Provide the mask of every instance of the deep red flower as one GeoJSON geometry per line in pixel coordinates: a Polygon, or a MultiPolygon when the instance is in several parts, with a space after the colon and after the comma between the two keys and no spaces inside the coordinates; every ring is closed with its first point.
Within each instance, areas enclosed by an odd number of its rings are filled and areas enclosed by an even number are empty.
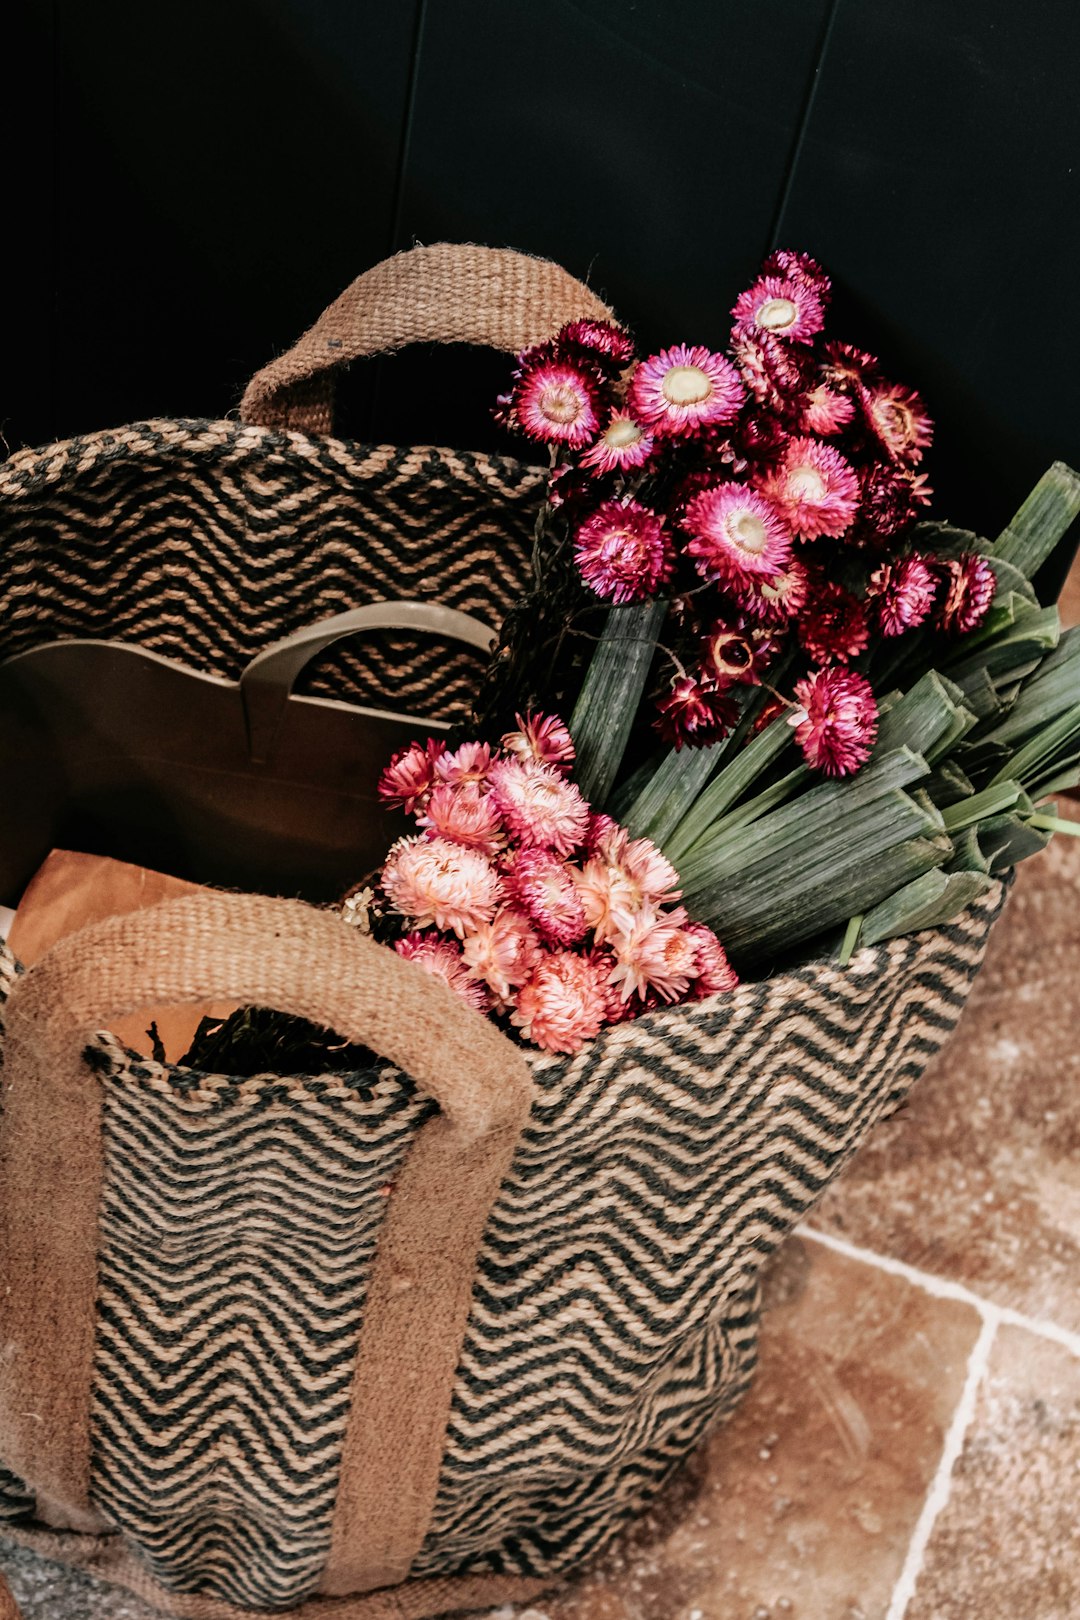
{"type": "Polygon", "coordinates": [[[812,586],[808,602],[797,619],[796,627],[800,643],[811,658],[819,664],[847,664],[866,648],[870,638],[866,611],[862,602],[843,586],[826,580],[816,580],[812,586]]]}
{"type": "Polygon", "coordinates": [[[588,319],[582,319],[564,325],[556,336],[555,343],[558,348],[571,351],[583,350],[606,370],[617,373],[634,359],[634,341],[626,331],[611,322],[588,319]]]}
{"type": "Polygon", "coordinates": [[[881,462],[860,469],[860,502],[856,535],[860,541],[887,542],[902,534],[916,518],[919,508],[929,504],[933,493],[924,475],[915,473],[909,468],[881,462]]]}
{"type": "Polygon", "coordinates": [[[712,683],[684,675],[674,679],[667,694],[657,704],[658,716],[655,725],[661,736],[678,750],[684,745],[701,746],[718,741],[730,731],[738,720],[738,709],[733,700],[712,683]]]}

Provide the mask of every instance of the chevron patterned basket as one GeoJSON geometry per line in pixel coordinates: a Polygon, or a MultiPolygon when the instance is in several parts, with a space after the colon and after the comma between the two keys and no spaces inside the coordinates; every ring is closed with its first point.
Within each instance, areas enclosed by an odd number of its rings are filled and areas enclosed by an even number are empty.
{"type": "MultiPolygon", "coordinates": [[[[235,1620],[265,1611],[312,1620],[407,1620],[531,1597],[602,1548],[745,1391],[754,1367],[760,1267],[880,1118],[900,1101],[958,1019],[1003,897],[1000,888],[950,926],[862,951],[844,972],[825,962],[610,1028],[572,1059],[523,1051],[419,968],[299,901],[206,892],[72,934],[26,973],[2,953],[3,1113],[0,1122],[0,1517],[4,1537],[123,1584],[177,1618],[235,1620]],[[146,1061],[100,1031],[113,1018],[145,1006],[224,1000],[274,1007],[323,1023],[381,1055],[365,1073],[236,1079],[146,1061]]],[[[15,456],[0,471],[5,558],[4,654],[63,636],[116,637],[232,677],[270,638],[370,599],[425,595],[495,621],[519,594],[542,473],[510,460],[440,451],[357,447],[329,437],[332,365],[418,339],[483,342],[514,350],[603,305],[556,267],[485,249],[437,247],[401,255],[354,284],[295,348],[254,380],[236,422],[155,422],[15,456]]],[[[398,639],[321,659],[308,688],[326,696],[409,702],[449,718],[476,681],[474,662],[398,639]]]]}

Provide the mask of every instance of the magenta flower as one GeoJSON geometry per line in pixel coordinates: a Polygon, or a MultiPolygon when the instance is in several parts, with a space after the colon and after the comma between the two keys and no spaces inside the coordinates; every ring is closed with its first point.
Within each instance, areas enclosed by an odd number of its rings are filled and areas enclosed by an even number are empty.
{"type": "Polygon", "coordinates": [[[446,751],[446,744],[440,740],[430,739],[424,745],[414,741],[409,747],[394,754],[380,777],[377,790],[379,796],[387,807],[399,805],[409,814],[426,803],[433,786],[437,764],[446,751]]]}
{"type": "Polygon", "coordinates": [[[548,344],[525,353],[510,398],[508,412],[510,421],[529,437],[547,443],[564,445],[570,449],[579,449],[593,438],[599,426],[598,410],[600,390],[596,375],[588,366],[556,357],[548,344]]]}
{"type": "Polygon", "coordinates": [[[756,576],[748,577],[735,588],[736,600],[745,617],[766,626],[782,626],[800,613],[807,599],[809,588],[809,576],[803,563],[792,556],[783,572],[774,577],[756,576]]]}
{"type": "Polygon", "coordinates": [[[922,623],[929,617],[941,580],[927,559],[915,553],[882,565],[871,576],[867,591],[874,604],[878,626],[885,637],[895,636],[922,623]]]}
{"type": "Polygon", "coordinates": [[[628,411],[620,409],[614,412],[602,434],[580,457],[580,464],[602,475],[631,469],[641,466],[652,452],[655,444],[655,437],[645,430],[628,411]]]}
{"type": "Polygon", "coordinates": [[[713,684],[684,675],[673,680],[667,693],[657,704],[658,717],[654,724],[663,739],[679,750],[683,745],[702,746],[719,740],[731,730],[738,718],[738,709],[732,699],[713,684]]]}
{"type": "Polygon", "coordinates": [[[915,474],[910,468],[886,463],[875,463],[862,470],[860,477],[861,497],[859,538],[883,542],[892,540],[910,526],[917,515],[918,508],[929,504],[933,494],[924,474],[915,474]]]}
{"type": "Polygon", "coordinates": [[[952,633],[965,634],[977,628],[986,617],[997,589],[996,575],[987,559],[976,553],[963,553],[954,559],[940,559],[938,565],[944,585],[944,596],[938,608],[938,619],[942,628],[952,633]]]}
{"type": "Polygon", "coordinates": [[[575,757],[575,750],[572,738],[564,722],[559,717],[528,714],[523,718],[519,713],[516,717],[518,729],[503,736],[501,742],[503,751],[524,762],[533,761],[554,766],[564,774],[568,774],[575,757]]]}
{"type": "Polygon", "coordinates": [[[575,349],[584,350],[593,361],[616,373],[634,359],[634,342],[628,333],[612,323],[593,319],[581,319],[564,325],[556,336],[555,345],[558,350],[575,349]]]}
{"type": "Polygon", "coordinates": [[[838,537],[848,529],[858,509],[861,493],[858,479],[851,465],[835,448],[810,437],[800,437],[790,441],[780,459],[762,473],[757,487],[779,510],[795,535],[808,541],[824,536],[838,537]]]}
{"type": "Polygon", "coordinates": [[[891,458],[898,462],[912,464],[921,460],[924,449],[932,442],[933,425],[921,397],[915,390],[894,384],[880,383],[860,387],[857,394],[867,425],[891,458]]]}
{"type": "Polygon", "coordinates": [[[791,531],[779,509],[762,494],[740,483],[722,483],[700,493],[688,503],[683,521],[691,536],[686,548],[702,578],[736,586],[756,577],[774,578],[786,568],[791,555],[791,531]]]}
{"type": "Polygon", "coordinates": [[[736,332],[732,341],[732,349],[742,377],[750,393],[758,404],[769,410],[787,413],[793,408],[793,402],[810,388],[814,372],[813,356],[801,346],[788,344],[759,328],[752,337],[744,332],[736,332]]]}
{"type": "Polygon", "coordinates": [[[840,777],[852,774],[869,758],[878,729],[877,709],[870,684],[862,675],[831,666],[815,672],[795,685],[795,696],[803,708],[794,734],[808,764],[830,776],[840,777]]]}
{"type": "Polygon", "coordinates": [[[831,292],[831,280],[819,263],[806,253],[779,249],[769,255],[761,266],[761,275],[779,277],[803,283],[811,287],[816,293],[823,306],[827,305],[831,292]]]}
{"type": "Polygon", "coordinates": [[[555,951],[544,955],[518,994],[516,1008],[511,1014],[511,1022],[521,1030],[526,1039],[546,1050],[568,1054],[577,1052],[586,1041],[595,1038],[606,1020],[606,998],[601,969],[593,959],[570,951],[555,951]]]}
{"type": "Polygon", "coordinates": [[[786,278],[764,275],[740,296],[732,310],[736,331],[741,335],[756,337],[761,333],[800,343],[810,343],[824,325],[824,304],[816,287],[806,278],[786,278]]]}
{"type": "Polygon", "coordinates": [[[830,341],[824,348],[825,358],[822,367],[822,380],[828,385],[841,391],[852,391],[862,386],[876,382],[879,378],[879,362],[877,358],[848,344],[830,341]]]}
{"type": "Polygon", "coordinates": [[[601,599],[620,604],[648,599],[669,578],[673,567],[671,549],[663,523],[655,513],[632,501],[609,500],[602,503],[578,528],[575,538],[575,557],[583,580],[601,599]]]}
{"type": "Polygon", "coordinates": [[[642,424],[659,435],[670,437],[686,436],[710,424],[726,424],[734,421],[746,398],[746,390],[734,366],[722,356],[700,346],[677,345],[641,362],[634,373],[627,396],[627,408],[642,424]]]}
{"type": "Polygon", "coordinates": [[[436,933],[413,932],[393,944],[395,952],[443,981],[458,996],[477,1011],[486,1013],[490,1006],[490,1000],[483,984],[471,974],[463,958],[461,947],[455,942],[442,938],[436,933]]]}
{"type": "Polygon", "coordinates": [[[588,826],[589,808],[576,785],[564,779],[558,770],[549,765],[512,759],[496,761],[490,772],[491,796],[514,841],[524,847],[548,848],[566,857],[584,841],[588,826]]]}
{"type": "Polygon", "coordinates": [[[869,641],[869,628],[866,611],[861,601],[841,585],[820,579],[812,587],[807,605],[796,624],[800,644],[814,661],[821,664],[848,663],[866,648],[869,641]]]}
{"type": "Polygon", "coordinates": [[[550,850],[534,847],[517,851],[504,879],[511,894],[548,944],[565,947],[579,943],[586,932],[586,917],[575,882],[574,869],[550,850]]]}
{"type": "Polygon", "coordinates": [[[453,751],[447,751],[443,744],[443,750],[435,765],[436,778],[440,781],[454,786],[468,782],[480,783],[485,781],[492,761],[491,747],[485,742],[466,741],[453,751]]]}
{"type": "Polygon", "coordinates": [[[839,392],[822,383],[806,395],[799,425],[805,433],[827,438],[841,431],[851,422],[855,414],[855,404],[850,396],[839,392]]]}

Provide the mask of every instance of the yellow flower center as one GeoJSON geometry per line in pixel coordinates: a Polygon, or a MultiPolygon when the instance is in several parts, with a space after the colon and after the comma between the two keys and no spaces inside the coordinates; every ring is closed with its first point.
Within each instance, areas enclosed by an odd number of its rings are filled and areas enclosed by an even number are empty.
{"type": "Polygon", "coordinates": [[[761,305],[756,314],[757,324],[769,331],[781,331],[789,329],[798,322],[798,308],[792,300],[785,298],[770,298],[761,305]]]}
{"type": "Polygon", "coordinates": [[[709,398],[712,392],[712,384],[707,374],[698,366],[673,366],[665,375],[660,389],[669,403],[676,405],[684,405],[700,403],[709,398]]]}
{"type": "Polygon", "coordinates": [[[750,513],[743,513],[731,521],[728,526],[728,532],[734,543],[747,552],[759,554],[765,550],[768,539],[766,527],[762,520],[750,513]]]}
{"type": "Polygon", "coordinates": [[[817,469],[807,464],[792,469],[788,476],[787,483],[788,492],[798,498],[813,501],[819,501],[825,496],[827,489],[825,480],[817,469]]]}
{"type": "Polygon", "coordinates": [[[577,391],[567,384],[553,384],[543,391],[540,401],[540,412],[551,421],[561,424],[571,423],[580,414],[581,401],[577,391]]]}
{"type": "Polygon", "coordinates": [[[604,435],[605,442],[612,448],[624,448],[638,442],[643,436],[641,428],[633,421],[625,418],[616,420],[609,426],[604,435]]]}

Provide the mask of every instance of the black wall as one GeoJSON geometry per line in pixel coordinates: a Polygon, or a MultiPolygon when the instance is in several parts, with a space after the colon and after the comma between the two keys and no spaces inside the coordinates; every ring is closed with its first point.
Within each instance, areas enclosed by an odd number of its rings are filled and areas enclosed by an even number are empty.
{"type": "MultiPolygon", "coordinates": [[[[1051,459],[1080,463],[1080,177],[1075,83],[1080,54],[1080,8],[1068,0],[383,0],[183,0],[168,8],[134,0],[20,0],[8,49],[7,294],[0,422],[9,449],[150,415],[221,415],[234,408],[249,373],[289,343],[358,271],[412,240],[473,239],[549,255],[591,280],[648,341],[725,340],[730,303],[772,244],[806,248],[823,259],[839,286],[834,325],[927,395],[939,426],[930,468],[941,514],[993,534],[1051,459]]],[[[370,365],[348,382],[344,428],[352,437],[497,443],[485,410],[505,371],[497,359],[418,355],[370,365]]]]}

